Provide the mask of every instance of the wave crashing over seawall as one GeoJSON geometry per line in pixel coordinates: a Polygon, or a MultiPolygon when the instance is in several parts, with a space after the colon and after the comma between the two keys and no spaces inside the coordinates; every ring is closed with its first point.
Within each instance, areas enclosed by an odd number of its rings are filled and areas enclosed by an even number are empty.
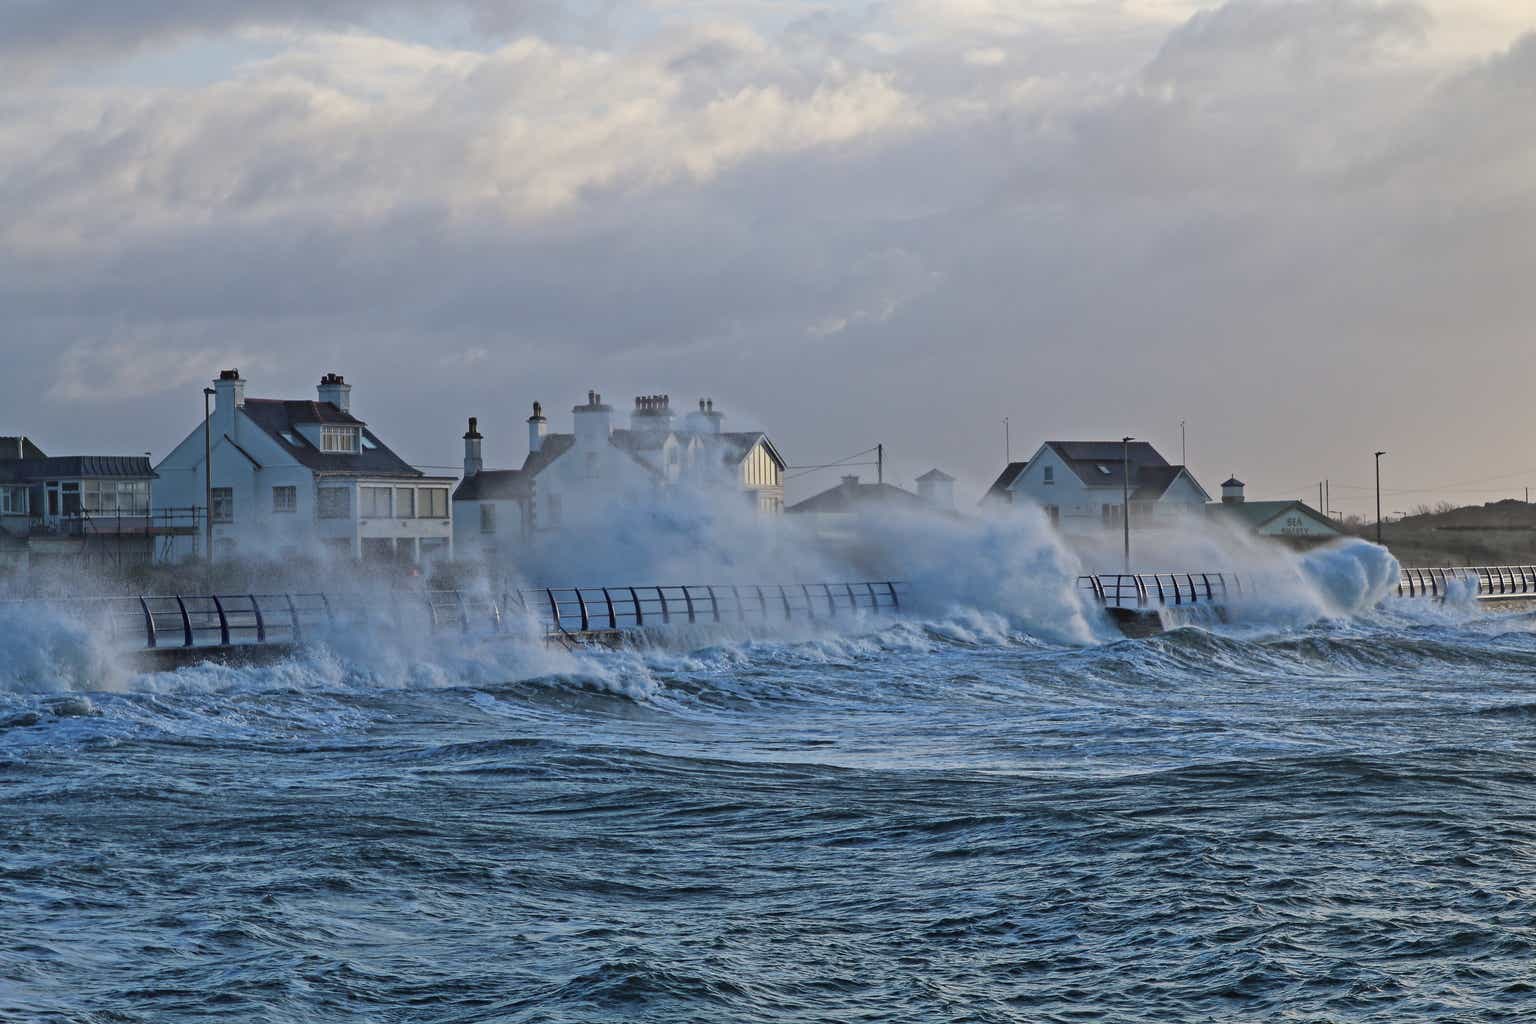
{"type": "Polygon", "coordinates": [[[9,940],[0,951],[0,1019],[11,1021],[395,1020],[778,1021],[786,1019],[1207,1021],[1212,1019],[1523,1020],[1536,996],[1529,980],[1536,898],[1522,865],[1536,835],[1530,804],[1536,641],[1527,616],[1377,600],[1394,567],[1355,553],[1301,562],[1292,597],[1248,621],[1133,640],[1047,625],[951,593],[921,616],[795,636],[697,636],[678,646],[579,654],[518,643],[465,648],[441,638],[364,633],[262,667],[190,666],[171,673],[95,678],[97,655],[73,653],[66,623],[13,659],[0,699],[0,800],[8,823],[0,866],[9,940]]]}

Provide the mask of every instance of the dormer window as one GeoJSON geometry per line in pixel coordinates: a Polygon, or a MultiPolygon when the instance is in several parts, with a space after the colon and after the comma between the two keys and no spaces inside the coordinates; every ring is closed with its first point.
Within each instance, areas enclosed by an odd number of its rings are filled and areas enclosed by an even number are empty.
{"type": "Polygon", "coordinates": [[[321,451],[328,453],[357,453],[359,444],[359,432],[356,427],[346,426],[323,426],[321,432],[321,451]]]}
{"type": "Polygon", "coordinates": [[[1043,483],[1046,485],[1054,485],[1054,467],[1046,465],[1043,469],[1043,483]]]}

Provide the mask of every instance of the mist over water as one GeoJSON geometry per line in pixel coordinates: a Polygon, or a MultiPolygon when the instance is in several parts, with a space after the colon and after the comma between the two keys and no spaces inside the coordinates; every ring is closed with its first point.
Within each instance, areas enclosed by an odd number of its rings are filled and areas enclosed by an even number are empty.
{"type": "MultiPolygon", "coordinates": [[[[754,535],[682,510],[624,538],[575,546],[581,565],[528,567],[528,582],[733,582],[901,576],[919,597],[906,617],[679,634],[652,646],[571,654],[527,638],[471,643],[365,618],[266,667],[196,665],[157,675],[128,670],[70,620],[29,605],[0,611],[0,799],[8,825],[0,844],[0,1020],[295,1021],[1268,1020],[1522,1020],[1532,1004],[1531,758],[1536,740],[1536,640],[1530,615],[1387,598],[1397,566],[1374,545],[1350,544],[1306,554],[1214,547],[1201,569],[1237,568],[1270,586],[1226,621],[1128,641],[1079,599],[1074,580],[1095,558],[1064,547],[1042,523],[896,519],[866,525],[852,549],[768,529],[754,535]]],[[[1191,553],[1170,535],[1163,564],[1191,553]]]]}

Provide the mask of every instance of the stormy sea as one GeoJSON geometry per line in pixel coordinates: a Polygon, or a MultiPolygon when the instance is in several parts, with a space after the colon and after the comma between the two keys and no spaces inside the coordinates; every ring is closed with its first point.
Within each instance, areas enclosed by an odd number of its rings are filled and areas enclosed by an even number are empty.
{"type": "Polygon", "coordinates": [[[0,690],[0,1021],[135,1024],[139,1022],[1124,1021],[1531,1021],[1536,1010],[1536,620],[1527,614],[1386,598],[1309,617],[1271,611],[1127,640],[1085,611],[1086,634],[998,608],[952,607],[789,634],[688,634],[627,649],[578,652],[437,638],[406,646],[386,635],[311,645],[262,668],[195,665],[157,674],[118,671],[35,623],[5,630],[0,690]]]}

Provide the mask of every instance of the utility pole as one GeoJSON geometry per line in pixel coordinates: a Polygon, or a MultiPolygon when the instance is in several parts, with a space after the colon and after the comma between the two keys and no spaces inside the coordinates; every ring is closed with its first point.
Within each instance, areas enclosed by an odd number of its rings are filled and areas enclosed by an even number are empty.
{"type": "Polygon", "coordinates": [[[1181,464],[1188,468],[1187,451],[1186,426],[1186,421],[1181,419],[1180,423],[1181,441],[1181,464]]]}
{"type": "Polygon", "coordinates": [[[1381,494],[1380,475],[1380,458],[1388,452],[1378,450],[1375,454],[1376,498],[1376,540],[1378,544],[1382,544],[1381,494]]]}
{"type": "Polygon", "coordinates": [[[1011,463],[1011,446],[1010,425],[1009,418],[1005,416],[1003,421],[1005,436],[1005,466],[1011,463]]]}
{"type": "Polygon", "coordinates": [[[1324,484],[1324,505],[1323,512],[1328,518],[1332,519],[1330,484],[1330,480],[1325,479],[1324,484]]]}
{"type": "Polygon", "coordinates": [[[877,445],[877,483],[883,484],[883,442],[877,445]]]}
{"type": "Polygon", "coordinates": [[[212,511],[211,502],[212,491],[211,472],[211,422],[210,399],[215,393],[214,389],[205,387],[203,391],[205,402],[205,412],[204,431],[205,453],[204,473],[205,479],[205,529],[205,561],[208,566],[212,566],[213,556],[213,531],[211,515],[212,511]]]}
{"type": "Polygon", "coordinates": [[[1131,573],[1130,550],[1129,493],[1129,469],[1128,446],[1133,437],[1127,436],[1122,439],[1122,493],[1123,500],[1122,507],[1123,539],[1124,545],[1124,570],[1127,575],[1131,573]]]}
{"type": "Polygon", "coordinates": [[[1326,513],[1326,501],[1324,495],[1324,486],[1321,481],[1319,484],[1319,496],[1321,508],[1326,513]]]}

